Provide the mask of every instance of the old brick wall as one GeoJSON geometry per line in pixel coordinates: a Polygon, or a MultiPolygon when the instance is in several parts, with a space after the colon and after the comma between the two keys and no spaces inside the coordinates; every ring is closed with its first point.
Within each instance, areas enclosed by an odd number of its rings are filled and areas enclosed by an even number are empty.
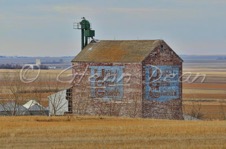
{"type": "Polygon", "coordinates": [[[138,117],[142,117],[142,65],[138,63],[96,63],[74,62],[73,67],[74,81],[72,82],[73,86],[73,95],[72,99],[73,105],[73,114],[90,115],[111,115],[115,116],[138,117]],[[95,92],[92,93],[92,88],[97,86],[91,85],[90,78],[92,75],[91,68],[96,68],[98,66],[105,68],[105,66],[110,66],[115,67],[113,66],[118,66],[123,69],[122,81],[123,88],[119,88],[122,90],[122,94],[121,98],[117,98],[115,99],[111,98],[106,100],[106,99],[95,97],[95,92]]]}
{"type": "MultiPolygon", "coordinates": [[[[142,117],[146,117],[162,119],[183,119],[182,106],[182,85],[180,76],[182,75],[182,60],[172,51],[170,47],[163,42],[163,43],[153,50],[151,53],[143,62],[142,76],[143,84],[142,89],[143,87],[143,100],[142,113],[142,117]],[[162,100],[164,101],[160,101],[157,99],[161,99],[161,96],[155,100],[152,100],[152,98],[148,99],[147,98],[146,94],[150,94],[148,93],[147,93],[145,75],[147,75],[147,71],[145,70],[148,66],[152,68],[152,66],[159,66],[164,68],[170,68],[175,66],[177,67],[178,66],[179,71],[178,86],[179,90],[179,94],[177,98],[167,99],[162,100]]],[[[157,83],[157,89],[159,89],[160,85],[159,87],[157,83]]]]}
{"type": "MultiPolygon", "coordinates": [[[[173,68],[176,66],[180,77],[182,74],[182,60],[172,51],[170,47],[163,42],[163,43],[153,50],[142,63],[100,63],[78,62],[73,62],[73,72],[74,76],[73,87],[73,95],[72,99],[73,111],[74,114],[87,115],[108,115],[115,116],[138,117],[150,118],[173,119],[183,119],[182,110],[182,84],[180,80],[178,85],[172,84],[178,88],[176,94],[178,94],[177,98],[172,98],[175,96],[170,94],[169,97],[162,99],[161,98],[154,100],[146,98],[147,87],[146,76],[147,70],[147,66],[159,66],[165,68],[173,68]],[[103,69],[113,69],[109,71],[118,71],[122,69],[121,74],[123,78],[121,84],[124,87],[117,87],[118,91],[106,90],[97,96],[94,90],[97,86],[93,83],[90,82],[94,72],[98,70],[98,68],[103,69]],[[101,95],[102,93],[104,94],[109,91],[110,98],[106,99],[107,95],[101,95]],[[162,101],[158,100],[161,99],[162,101]]],[[[103,72],[99,72],[98,72],[100,76],[105,74],[103,72]]]]}

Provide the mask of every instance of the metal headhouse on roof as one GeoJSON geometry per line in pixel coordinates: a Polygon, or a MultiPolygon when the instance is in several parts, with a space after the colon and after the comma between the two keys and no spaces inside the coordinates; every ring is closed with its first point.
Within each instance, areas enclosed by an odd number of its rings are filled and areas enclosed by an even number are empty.
{"type": "Polygon", "coordinates": [[[93,30],[91,30],[91,26],[88,20],[85,19],[85,17],[83,17],[81,22],[77,23],[74,23],[74,29],[81,29],[81,51],[88,43],[88,38],[93,38],[95,35],[95,31],[93,30]]]}

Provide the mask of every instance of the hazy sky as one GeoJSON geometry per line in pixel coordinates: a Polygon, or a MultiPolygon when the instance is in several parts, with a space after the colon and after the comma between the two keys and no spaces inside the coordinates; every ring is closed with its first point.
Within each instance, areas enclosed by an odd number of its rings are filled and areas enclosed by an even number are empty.
{"type": "Polygon", "coordinates": [[[52,0],[0,0],[0,55],[25,56],[75,56],[80,50],[80,30],[73,30],[73,22],[79,22],[83,16],[92,23],[92,28],[96,30],[96,39],[105,40],[121,40],[164,39],[178,54],[207,55],[213,54],[216,55],[226,54],[226,0],[132,0],[52,0]]]}

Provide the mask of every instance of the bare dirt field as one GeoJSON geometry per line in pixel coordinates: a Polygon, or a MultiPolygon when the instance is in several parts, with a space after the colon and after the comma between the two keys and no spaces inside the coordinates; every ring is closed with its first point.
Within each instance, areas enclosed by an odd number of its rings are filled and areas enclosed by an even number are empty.
{"type": "Polygon", "coordinates": [[[161,120],[141,119],[137,119],[106,117],[85,117],[80,116],[78,117],[4,117],[0,117],[0,148],[46,148],[114,148],[189,148],[193,149],[212,148],[226,148],[226,121],[183,121],[161,120]]]}

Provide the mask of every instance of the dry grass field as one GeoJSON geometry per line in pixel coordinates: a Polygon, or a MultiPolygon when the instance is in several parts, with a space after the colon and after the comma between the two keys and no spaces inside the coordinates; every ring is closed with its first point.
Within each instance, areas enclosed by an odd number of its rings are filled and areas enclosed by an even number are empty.
{"type": "Polygon", "coordinates": [[[81,149],[94,148],[188,148],[193,149],[212,148],[221,149],[226,148],[226,121],[183,121],[161,120],[141,119],[137,119],[106,117],[86,117],[84,116],[70,117],[63,117],[0,117],[0,148],[36,148],[40,149],[51,148],[77,148],[81,149]]]}
{"type": "MultiPolygon", "coordinates": [[[[191,64],[186,64],[184,70],[183,70],[187,75],[183,78],[187,78],[190,73],[191,73],[193,77],[197,75],[198,74],[201,76],[205,75],[205,79],[202,83],[202,77],[191,83],[185,82],[183,84],[183,103],[184,113],[191,114],[192,110],[198,112],[200,112],[202,116],[202,119],[217,119],[226,120],[226,71],[225,64],[219,63],[202,63],[204,64],[196,63],[189,63],[191,64]]],[[[190,80],[192,80],[192,77],[190,77],[190,80]]]]}
{"type": "Polygon", "coordinates": [[[48,106],[48,102],[47,97],[52,94],[58,91],[66,88],[70,86],[68,82],[72,79],[71,72],[73,71],[69,70],[65,71],[61,70],[41,70],[40,72],[37,70],[30,70],[25,73],[21,73],[21,71],[19,70],[8,70],[0,69],[0,101],[4,101],[9,99],[12,98],[13,94],[20,97],[20,99],[19,103],[23,104],[32,99],[34,99],[41,103],[42,105],[47,106],[48,106]],[[24,77],[24,79],[21,79],[20,75],[24,77]],[[34,79],[34,81],[28,81],[31,80],[34,79]],[[57,75],[62,74],[59,76],[57,75]]]}

